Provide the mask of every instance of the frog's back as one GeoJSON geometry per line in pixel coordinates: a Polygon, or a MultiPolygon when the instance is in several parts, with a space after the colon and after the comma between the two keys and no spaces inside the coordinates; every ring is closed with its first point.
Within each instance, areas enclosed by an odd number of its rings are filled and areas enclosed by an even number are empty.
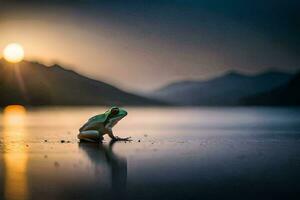
{"type": "Polygon", "coordinates": [[[92,117],[87,121],[89,122],[95,122],[104,123],[106,121],[107,117],[107,116],[104,112],[104,114],[97,115],[92,117]]]}
{"type": "Polygon", "coordinates": [[[93,130],[104,131],[105,124],[106,118],[107,120],[107,115],[105,114],[102,114],[94,116],[87,121],[79,130],[80,131],[93,130]]]}

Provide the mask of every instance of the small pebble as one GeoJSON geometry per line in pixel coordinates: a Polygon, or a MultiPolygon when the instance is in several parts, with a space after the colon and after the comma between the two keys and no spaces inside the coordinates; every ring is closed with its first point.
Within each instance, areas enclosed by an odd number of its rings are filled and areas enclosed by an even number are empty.
{"type": "Polygon", "coordinates": [[[137,141],[140,142],[140,140],[137,141]]]}
{"type": "Polygon", "coordinates": [[[65,143],[65,140],[62,140],[59,142],[64,143],[65,143]]]}
{"type": "Polygon", "coordinates": [[[56,161],[55,160],[54,165],[55,167],[59,167],[61,165],[56,161]]]}
{"type": "Polygon", "coordinates": [[[29,147],[28,143],[27,145],[26,143],[26,147],[29,147]]]}
{"type": "Polygon", "coordinates": [[[44,142],[48,142],[48,140],[44,140],[44,142]]]}

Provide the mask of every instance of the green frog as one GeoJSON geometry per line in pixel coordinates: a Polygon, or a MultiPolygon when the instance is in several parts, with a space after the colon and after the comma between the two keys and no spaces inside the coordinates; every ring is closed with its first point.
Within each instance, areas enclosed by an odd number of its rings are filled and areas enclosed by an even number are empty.
{"type": "Polygon", "coordinates": [[[103,137],[106,133],[113,140],[122,140],[126,141],[130,140],[130,137],[123,138],[115,136],[114,135],[112,129],[117,123],[127,115],[127,111],[124,109],[116,107],[112,107],[104,113],[99,115],[97,115],[89,119],[79,130],[78,139],[80,139],[80,141],[97,142],[101,142],[103,139],[103,137]]]}

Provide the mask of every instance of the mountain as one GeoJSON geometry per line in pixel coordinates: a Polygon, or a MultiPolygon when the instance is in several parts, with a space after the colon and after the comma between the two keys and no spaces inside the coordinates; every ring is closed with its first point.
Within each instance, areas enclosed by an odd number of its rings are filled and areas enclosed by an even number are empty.
{"type": "Polygon", "coordinates": [[[284,84],[288,82],[292,76],[292,74],[274,71],[269,71],[256,75],[247,75],[241,74],[237,72],[232,71],[221,76],[205,81],[184,81],[171,84],[156,91],[151,94],[151,98],[152,97],[172,103],[179,105],[239,105],[242,98],[245,97],[260,93],[265,92],[284,84]]]}
{"type": "Polygon", "coordinates": [[[246,105],[261,105],[280,106],[291,106],[300,105],[300,91],[299,93],[300,85],[300,73],[299,73],[287,83],[270,91],[255,95],[242,99],[241,102],[246,105]]]}
{"type": "Polygon", "coordinates": [[[57,64],[50,67],[37,63],[25,61],[18,64],[10,64],[3,60],[0,60],[0,107],[12,104],[18,104],[35,106],[36,105],[163,105],[160,101],[151,99],[128,93],[106,83],[88,78],[80,75],[73,71],[65,69],[57,64]]]}

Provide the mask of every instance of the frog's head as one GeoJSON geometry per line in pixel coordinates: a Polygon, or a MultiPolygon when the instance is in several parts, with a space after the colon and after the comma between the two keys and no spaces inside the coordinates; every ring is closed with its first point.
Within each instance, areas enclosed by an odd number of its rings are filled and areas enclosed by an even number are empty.
{"type": "Polygon", "coordinates": [[[107,120],[108,118],[109,122],[115,125],[115,124],[127,115],[127,111],[124,109],[116,107],[113,107],[111,108],[107,111],[106,112],[107,116],[108,114],[107,120]]]}

